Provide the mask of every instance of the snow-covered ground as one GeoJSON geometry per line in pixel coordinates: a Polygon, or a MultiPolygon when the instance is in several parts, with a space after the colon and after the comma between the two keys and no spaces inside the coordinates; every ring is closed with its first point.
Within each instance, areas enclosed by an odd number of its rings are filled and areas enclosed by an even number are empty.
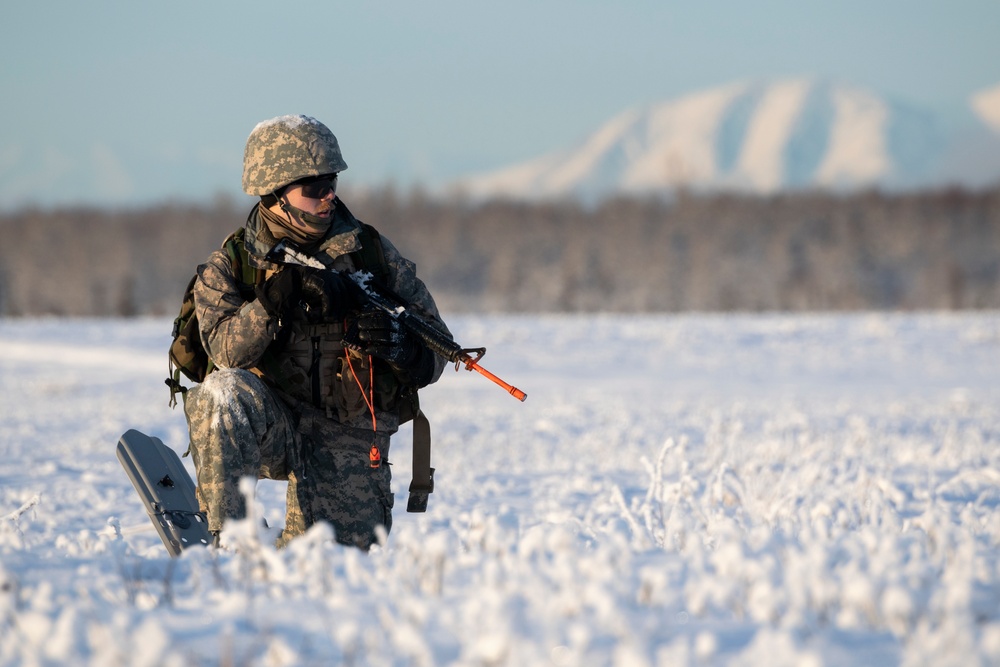
{"type": "MultiPolygon", "coordinates": [[[[404,429],[393,444],[397,521],[386,545],[367,555],[335,545],[321,527],[278,552],[247,523],[227,535],[240,545],[233,553],[194,549],[170,560],[113,452],[118,438],[129,427],[157,435],[179,452],[187,448],[183,414],[166,406],[167,320],[0,321],[0,666],[13,665],[985,665],[1000,661],[1000,313],[907,315],[463,317],[450,321],[460,342],[490,347],[483,365],[529,393],[523,405],[475,373],[449,373],[422,397],[435,432],[436,489],[426,515],[405,514],[410,434],[404,429]]],[[[257,490],[261,510],[272,526],[283,523],[281,484],[262,481],[257,490]]]]}

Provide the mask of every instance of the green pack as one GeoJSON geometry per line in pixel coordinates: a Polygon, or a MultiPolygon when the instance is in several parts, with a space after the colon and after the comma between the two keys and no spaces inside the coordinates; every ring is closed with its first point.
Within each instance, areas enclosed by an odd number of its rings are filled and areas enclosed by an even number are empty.
{"type": "MultiPolygon", "coordinates": [[[[170,406],[174,407],[177,402],[177,393],[186,394],[187,388],[181,382],[182,373],[190,382],[201,383],[215,367],[201,341],[199,323],[196,315],[193,290],[198,274],[191,278],[185,290],[180,310],[173,323],[172,340],[168,352],[168,378],[164,381],[170,389],[170,406]]],[[[227,238],[222,246],[229,258],[242,295],[248,301],[255,298],[255,286],[263,280],[265,272],[250,265],[245,244],[245,228],[241,227],[227,238]]],[[[361,249],[351,254],[353,262],[363,270],[372,273],[376,280],[384,285],[390,275],[379,233],[369,225],[362,223],[360,235],[361,249]]]]}

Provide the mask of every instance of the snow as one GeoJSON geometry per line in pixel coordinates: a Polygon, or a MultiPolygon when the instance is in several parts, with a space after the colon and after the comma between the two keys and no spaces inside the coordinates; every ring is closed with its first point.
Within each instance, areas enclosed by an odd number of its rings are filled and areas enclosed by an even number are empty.
{"type": "Polygon", "coordinates": [[[841,88],[833,92],[835,118],[831,128],[830,148],[816,172],[816,182],[826,186],[852,185],[858,182],[875,182],[887,174],[893,165],[886,141],[890,112],[888,106],[882,101],[862,90],[841,88]]]}
{"type": "Polygon", "coordinates": [[[782,186],[784,177],[784,156],[785,148],[794,130],[796,121],[800,115],[810,89],[810,82],[806,80],[791,80],[773,85],[764,93],[749,125],[737,168],[737,176],[744,178],[754,191],[770,193],[782,186]]]}
{"type": "MultiPolygon", "coordinates": [[[[1000,313],[933,314],[601,316],[468,316],[448,321],[462,343],[489,346],[484,366],[530,394],[522,404],[474,373],[450,373],[421,396],[435,433],[436,488],[426,515],[396,513],[393,533],[369,554],[338,546],[322,525],[278,552],[267,542],[283,521],[281,484],[261,481],[253,504],[273,528],[248,520],[226,531],[230,552],[194,548],[170,560],[113,452],[120,433],[138,427],[183,452],[187,434],[181,411],[167,408],[167,320],[0,320],[0,665],[310,665],[986,665],[1000,662],[1000,381],[1000,313]]],[[[409,476],[408,430],[404,427],[394,449],[396,508],[403,508],[409,476]]]]}
{"type": "Polygon", "coordinates": [[[995,132],[1000,133],[1000,84],[991,87],[981,91],[972,96],[970,105],[981,120],[995,132]]]}
{"type": "Polygon", "coordinates": [[[281,126],[295,129],[307,124],[311,125],[315,125],[318,121],[311,117],[302,115],[284,115],[265,120],[257,123],[251,135],[262,130],[275,126],[281,126]]]}
{"type": "Polygon", "coordinates": [[[622,178],[622,186],[629,191],[639,191],[664,185],[683,186],[715,177],[720,169],[716,159],[719,128],[728,109],[750,90],[747,83],[738,83],[685,97],[674,104],[656,106],[649,110],[647,137],[644,145],[637,142],[630,153],[631,162],[622,178]]]}

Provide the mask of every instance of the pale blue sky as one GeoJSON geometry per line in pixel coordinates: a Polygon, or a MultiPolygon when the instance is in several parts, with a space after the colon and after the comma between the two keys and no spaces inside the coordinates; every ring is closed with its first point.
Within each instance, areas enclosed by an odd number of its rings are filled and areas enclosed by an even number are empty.
{"type": "Polygon", "coordinates": [[[7,5],[0,27],[0,122],[0,208],[75,203],[142,204],[176,198],[201,201],[220,191],[238,195],[244,139],[258,121],[284,113],[304,113],[321,119],[338,135],[350,168],[343,178],[348,183],[438,184],[466,173],[504,166],[569,146],[622,110],[741,79],[816,76],[848,82],[939,113],[960,123],[968,95],[1000,82],[1000,2],[993,0],[928,1],[786,0],[696,2],[525,0],[486,3],[454,0],[411,2],[169,2],[40,1],[7,5]]]}

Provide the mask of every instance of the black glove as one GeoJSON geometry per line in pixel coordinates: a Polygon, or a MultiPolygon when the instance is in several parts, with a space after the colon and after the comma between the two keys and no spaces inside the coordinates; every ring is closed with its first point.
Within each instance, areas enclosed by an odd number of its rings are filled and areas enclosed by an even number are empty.
{"type": "Polygon", "coordinates": [[[313,324],[342,320],[350,310],[359,308],[362,302],[363,291],[350,279],[337,272],[296,265],[288,265],[255,288],[258,299],[269,315],[289,319],[303,319],[313,324]]]}
{"type": "Polygon", "coordinates": [[[364,346],[364,352],[384,360],[391,366],[404,384],[419,386],[424,386],[430,382],[434,369],[434,355],[419,338],[402,326],[398,320],[381,310],[364,310],[357,321],[358,338],[364,346]]]}
{"type": "Polygon", "coordinates": [[[363,290],[351,279],[336,271],[315,269],[307,267],[295,267],[301,271],[301,283],[302,301],[306,308],[307,320],[311,323],[325,323],[342,321],[348,312],[360,308],[362,302],[363,290]]]}
{"type": "Polygon", "coordinates": [[[268,278],[264,283],[256,286],[255,291],[258,300],[270,317],[289,318],[297,308],[300,299],[301,287],[301,273],[292,269],[296,267],[289,266],[268,278]]]}

